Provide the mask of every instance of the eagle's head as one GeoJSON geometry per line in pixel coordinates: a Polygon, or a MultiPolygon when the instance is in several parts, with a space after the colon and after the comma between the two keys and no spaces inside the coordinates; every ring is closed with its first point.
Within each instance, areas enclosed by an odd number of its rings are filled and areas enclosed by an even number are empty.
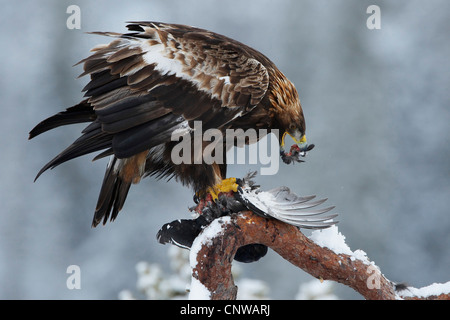
{"type": "Polygon", "coordinates": [[[272,85],[269,97],[275,112],[274,116],[279,124],[280,134],[281,134],[280,145],[284,151],[285,139],[286,135],[291,136],[302,152],[308,148],[305,134],[306,128],[305,120],[298,93],[293,84],[280,72],[279,72],[272,82],[272,85]]]}

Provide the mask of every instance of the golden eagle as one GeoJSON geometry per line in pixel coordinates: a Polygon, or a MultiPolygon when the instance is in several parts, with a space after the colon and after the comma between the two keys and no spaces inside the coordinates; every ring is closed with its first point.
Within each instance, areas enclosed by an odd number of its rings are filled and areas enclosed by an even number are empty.
{"type": "MultiPolygon", "coordinates": [[[[276,66],[266,56],[244,44],[219,34],[189,26],[156,22],[129,22],[127,33],[93,32],[97,34],[115,38],[109,43],[92,48],[93,54],[81,61],[85,71],[79,76],[90,75],[90,80],[84,89],[85,100],[39,123],[29,134],[30,139],[46,131],[64,125],[89,122],[79,138],[42,168],[36,178],[45,171],[71,159],[90,153],[101,151],[94,159],[110,156],[93,219],[93,226],[110,219],[114,220],[123,206],[131,184],[136,184],[144,177],[149,175],[161,178],[175,178],[185,185],[192,187],[198,195],[209,193],[216,197],[221,192],[236,191],[236,178],[226,179],[226,162],[209,164],[204,162],[174,164],[171,158],[171,151],[178,142],[171,140],[172,134],[193,135],[194,121],[201,121],[203,131],[211,128],[218,129],[223,133],[228,129],[265,129],[270,132],[276,129],[280,132],[280,143],[283,147],[285,135],[289,134],[300,147],[294,150],[297,154],[311,149],[313,145],[307,145],[305,135],[305,121],[298,94],[294,86],[276,66]]],[[[283,161],[290,162],[289,156],[282,152],[283,161]]]]}

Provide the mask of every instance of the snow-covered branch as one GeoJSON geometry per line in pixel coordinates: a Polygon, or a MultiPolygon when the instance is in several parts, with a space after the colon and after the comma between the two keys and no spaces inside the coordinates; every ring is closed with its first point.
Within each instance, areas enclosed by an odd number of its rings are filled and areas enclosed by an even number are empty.
{"type": "Polygon", "coordinates": [[[450,299],[450,282],[443,284],[435,284],[425,288],[419,289],[396,284],[387,279],[376,265],[368,259],[365,253],[361,250],[351,251],[345,242],[345,238],[339,233],[336,226],[323,230],[314,231],[309,239],[298,228],[275,219],[265,218],[248,211],[237,214],[217,218],[199,234],[192,245],[190,255],[190,262],[192,270],[192,280],[190,292],[190,299],[236,299],[238,289],[235,285],[231,273],[231,265],[237,249],[247,244],[258,243],[266,245],[275,251],[288,261],[315,277],[322,280],[333,280],[353,288],[366,299],[450,299]]]}

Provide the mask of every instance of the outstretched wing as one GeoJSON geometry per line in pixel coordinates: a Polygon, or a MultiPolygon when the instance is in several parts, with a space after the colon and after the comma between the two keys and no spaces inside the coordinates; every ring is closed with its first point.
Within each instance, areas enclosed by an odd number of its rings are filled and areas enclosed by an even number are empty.
{"type": "Polygon", "coordinates": [[[312,196],[301,197],[291,192],[289,188],[285,187],[280,187],[267,191],[261,191],[260,189],[244,188],[240,188],[236,197],[249,209],[258,214],[276,219],[301,228],[314,229],[319,229],[328,228],[338,222],[333,220],[338,214],[333,214],[323,215],[332,210],[335,206],[318,209],[311,209],[325,202],[327,199],[311,201],[316,197],[312,196]]]}
{"type": "Polygon", "coordinates": [[[112,151],[119,158],[128,157],[161,143],[161,140],[170,140],[170,135],[166,134],[155,140],[155,134],[161,134],[161,129],[157,126],[158,132],[154,131],[154,123],[168,123],[164,130],[167,134],[181,128],[193,128],[193,121],[201,121],[203,129],[214,128],[221,128],[234,119],[252,110],[264,96],[268,88],[269,78],[266,68],[247,51],[245,46],[233,40],[211,32],[187,26],[147,22],[136,22],[127,26],[130,32],[125,34],[105,33],[101,32],[95,33],[117,38],[108,44],[96,47],[92,55],[80,62],[85,64],[83,75],[90,74],[91,80],[84,89],[89,102],[93,107],[104,132],[115,135],[112,141],[112,151]]]}

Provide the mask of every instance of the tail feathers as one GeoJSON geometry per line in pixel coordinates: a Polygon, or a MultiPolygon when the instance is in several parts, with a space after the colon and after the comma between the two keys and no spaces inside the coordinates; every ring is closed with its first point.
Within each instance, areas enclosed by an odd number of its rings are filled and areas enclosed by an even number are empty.
{"type": "Polygon", "coordinates": [[[96,227],[100,223],[106,224],[109,218],[111,222],[116,218],[119,212],[123,207],[129,190],[131,185],[132,181],[126,181],[120,176],[121,162],[122,161],[113,156],[107,168],[102,185],[92,223],[92,227],[96,227]]]}
{"type": "Polygon", "coordinates": [[[29,135],[29,139],[33,138],[40,134],[60,126],[79,123],[87,122],[91,122],[96,119],[96,115],[94,111],[92,106],[85,100],[78,104],[69,108],[65,111],[60,112],[55,115],[44,120],[37,125],[30,131],[29,135]]]}

